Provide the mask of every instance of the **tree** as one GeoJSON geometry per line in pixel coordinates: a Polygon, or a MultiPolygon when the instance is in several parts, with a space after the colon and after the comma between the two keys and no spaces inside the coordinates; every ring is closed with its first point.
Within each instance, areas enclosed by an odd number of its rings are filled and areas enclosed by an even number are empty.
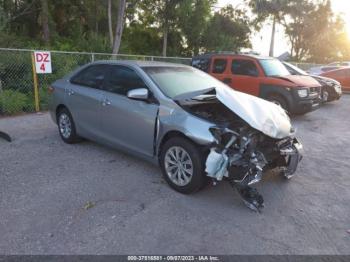
{"type": "Polygon", "coordinates": [[[179,10],[179,4],[186,1],[190,2],[192,0],[141,0],[140,8],[142,9],[141,16],[142,16],[141,20],[143,20],[146,25],[153,27],[157,27],[161,30],[163,42],[162,47],[162,55],[165,56],[167,55],[168,40],[168,36],[171,31],[175,30],[178,22],[178,18],[177,14],[179,10]]]}
{"type": "Polygon", "coordinates": [[[343,57],[342,53],[344,53],[348,50],[349,42],[345,34],[344,22],[341,18],[334,15],[331,8],[331,4],[330,0],[325,0],[317,2],[306,0],[294,0],[289,2],[282,21],[287,36],[291,45],[291,56],[294,60],[299,61],[308,59],[317,59],[317,62],[325,62],[334,59],[343,57]],[[347,43],[344,46],[344,41],[347,43]]]}
{"type": "Polygon", "coordinates": [[[43,40],[45,43],[45,44],[49,44],[50,40],[49,22],[49,13],[48,4],[47,0],[41,0],[41,24],[42,28],[43,40]]]}
{"type": "Polygon", "coordinates": [[[119,0],[118,10],[117,15],[117,23],[115,32],[115,36],[112,53],[116,55],[119,51],[121,41],[124,25],[124,17],[126,5],[126,0],[119,0]]]}
{"type": "Polygon", "coordinates": [[[349,39],[345,29],[345,21],[339,16],[335,16],[331,9],[330,1],[327,1],[323,4],[319,5],[312,15],[312,24],[306,33],[310,34],[310,39],[307,39],[308,44],[307,57],[308,59],[318,63],[325,63],[336,60],[349,59],[350,57],[350,52],[349,39]]]}
{"type": "Polygon", "coordinates": [[[178,14],[179,18],[178,26],[185,39],[185,43],[187,51],[187,55],[195,55],[199,53],[202,47],[203,38],[207,25],[210,20],[212,16],[211,8],[216,2],[216,0],[184,0],[180,5],[178,14]]]}
{"type": "Polygon", "coordinates": [[[108,24],[109,34],[110,44],[112,48],[113,46],[113,38],[114,40],[113,34],[112,17],[112,0],[108,0],[108,11],[107,9],[108,17],[108,24]]]}
{"type": "Polygon", "coordinates": [[[216,12],[209,22],[203,35],[202,48],[206,51],[238,51],[242,48],[246,48],[251,47],[250,38],[251,31],[250,26],[250,20],[245,14],[245,10],[235,9],[230,5],[217,12],[216,12]]]}
{"type": "Polygon", "coordinates": [[[274,56],[274,48],[275,34],[276,24],[281,22],[285,13],[287,5],[289,1],[285,0],[247,0],[248,4],[252,9],[253,13],[257,15],[254,22],[257,29],[259,28],[264,21],[268,20],[272,20],[272,27],[271,38],[270,43],[269,56],[274,56]]]}

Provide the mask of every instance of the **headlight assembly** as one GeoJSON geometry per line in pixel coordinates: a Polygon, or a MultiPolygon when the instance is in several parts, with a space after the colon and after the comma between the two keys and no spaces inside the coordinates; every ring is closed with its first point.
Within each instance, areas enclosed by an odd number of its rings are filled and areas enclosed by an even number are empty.
{"type": "Polygon", "coordinates": [[[306,89],[301,89],[297,91],[299,96],[299,97],[304,98],[308,96],[308,90],[306,89]]]}

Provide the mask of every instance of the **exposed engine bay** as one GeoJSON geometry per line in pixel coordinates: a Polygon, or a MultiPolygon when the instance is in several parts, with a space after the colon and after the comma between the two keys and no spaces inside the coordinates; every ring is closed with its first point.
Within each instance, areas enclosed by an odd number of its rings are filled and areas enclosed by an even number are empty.
{"type": "Polygon", "coordinates": [[[280,172],[288,179],[293,176],[302,157],[301,153],[302,149],[302,145],[292,135],[281,138],[273,138],[252,127],[245,121],[225,105],[214,95],[202,95],[191,99],[181,101],[180,104],[185,110],[198,117],[208,120],[214,124],[210,131],[215,138],[215,143],[209,146],[209,152],[206,161],[206,174],[213,179],[214,184],[224,179],[226,180],[237,190],[243,201],[247,206],[255,211],[260,211],[264,204],[263,197],[251,185],[261,181],[264,172],[270,169],[279,168],[280,172]]]}

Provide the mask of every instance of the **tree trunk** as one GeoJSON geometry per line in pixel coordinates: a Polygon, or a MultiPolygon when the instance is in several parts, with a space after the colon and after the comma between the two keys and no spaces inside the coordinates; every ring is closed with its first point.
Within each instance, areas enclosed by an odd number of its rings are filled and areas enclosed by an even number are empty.
{"type": "Polygon", "coordinates": [[[109,31],[110,45],[112,49],[113,46],[113,37],[112,20],[112,0],[108,0],[108,27],[109,31]]]}
{"type": "Polygon", "coordinates": [[[272,57],[274,56],[274,47],[275,33],[276,21],[276,17],[274,14],[272,27],[271,38],[270,45],[269,56],[272,57]]]}
{"type": "Polygon", "coordinates": [[[98,17],[99,19],[98,5],[97,0],[95,0],[95,7],[94,5],[95,9],[95,32],[96,36],[98,35],[99,27],[99,22],[98,17]]]}
{"type": "Polygon", "coordinates": [[[41,0],[41,9],[42,7],[41,16],[41,20],[43,37],[43,41],[47,44],[50,42],[50,38],[49,23],[49,15],[48,4],[47,0],[41,0]]]}
{"type": "Polygon", "coordinates": [[[119,51],[122,36],[124,24],[124,16],[126,5],[126,0],[119,0],[118,11],[117,19],[117,23],[116,27],[114,43],[112,52],[113,54],[117,54],[119,51]]]}
{"type": "Polygon", "coordinates": [[[167,55],[167,50],[168,34],[168,29],[167,22],[164,27],[163,34],[163,45],[162,54],[165,58],[167,55]]]}

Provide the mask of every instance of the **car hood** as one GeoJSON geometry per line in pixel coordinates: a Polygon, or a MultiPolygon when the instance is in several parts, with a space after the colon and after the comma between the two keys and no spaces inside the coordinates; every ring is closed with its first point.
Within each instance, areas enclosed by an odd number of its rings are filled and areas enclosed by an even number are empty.
{"type": "Polygon", "coordinates": [[[273,138],[280,139],[292,135],[293,131],[290,119],[284,110],[278,105],[248,94],[236,91],[230,88],[216,88],[216,96],[218,100],[252,127],[273,138]]]}
{"type": "Polygon", "coordinates": [[[321,81],[323,83],[331,82],[335,84],[339,84],[337,85],[341,84],[337,81],[331,78],[326,77],[317,75],[311,75],[312,77],[318,81],[321,81]]]}
{"type": "Polygon", "coordinates": [[[315,79],[310,76],[300,75],[288,75],[286,76],[280,76],[276,78],[282,79],[289,82],[293,83],[298,86],[301,87],[316,87],[321,85],[315,79]]]}

